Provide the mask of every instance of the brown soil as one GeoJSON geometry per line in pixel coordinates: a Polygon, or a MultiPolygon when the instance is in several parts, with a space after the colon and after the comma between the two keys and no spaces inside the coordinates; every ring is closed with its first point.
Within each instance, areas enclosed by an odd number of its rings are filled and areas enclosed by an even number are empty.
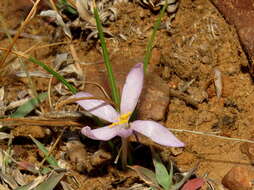
{"type": "MultiPolygon", "coordinates": [[[[152,54],[149,71],[163,79],[153,82],[153,86],[161,86],[167,84],[168,88],[177,89],[194,80],[186,91],[189,96],[198,103],[198,109],[177,98],[172,96],[165,110],[164,118],[159,118],[160,122],[164,122],[167,127],[172,128],[206,132],[210,132],[221,136],[244,139],[250,139],[253,129],[254,115],[252,106],[254,102],[253,94],[254,90],[253,82],[249,74],[246,70],[248,61],[240,45],[234,28],[227,24],[221,15],[212,4],[205,0],[181,0],[171,31],[163,29],[158,30],[152,54]],[[219,69],[222,74],[223,90],[221,98],[217,97],[213,82],[215,68],[219,69]]],[[[181,171],[186,171],[195,166],[196,162],[200,162],[196,175],[201,176],[206,175],[217,183],[221,183],[222,177],[235,165],[250,165],[249,158],[240,151],[240,142],[182,132],[176,132],[177,137],[186,143],[186,147],[182,150],[159,147],[161,156],[167,164],[169,160],[173,160],[181,171]]],[[[151,29],[158,15],[134,3],[124,3],[118,5],[119,15],[118,19],[107,28],[115,36],[106,39],[111,58],[111,62],[117,78],[121,86],[125,75],[131,66],[143,59],[147,42],[151,33],[151,29]],[[120,38],[118,34],[126,35],[127,41],[120,38]]],[[[100,153],[105,160],[97,161],[93,155],[101,146],[89,140],[85,140],[82,154],[85,165],[80,166],[75,156],[68,164],[71,169],[70,175],[75,176],[80,185],[76,188],[73,181],[69,180],[75,189],[124,189],[132,186],[136,183],[142,183],[133,171],[122,172],[118,170],[113,163],[114,158],[105,153],[100,153]],[[102,172],[90,176],[82,172],[82,169],[94,172],[101,165],[105,166],[102,172]],[[92,163],[87,165],[88,160],[92,163]]],[[[99,49],[99,43],[95,41],[89,42],[82,38],[77,38],[73,43],[79,59],[84,63],[95,63],[82,66],[84,77],[87,82],[97,82],[108,90],[106,83],[106,71],[102,61],[102,56],[99,49]]],[[[20,91],[29,89],[27,80],[14,76],[18,66],[17,59],[11,60],[14,56],[10,56],[6,61],[10,63],[8,68],[9,74],[0,80],[1,84],[5,89],[5,101],[8,103],[16,100],[20,91]]],[[[48,37],[52,41],[46,40],[41,44],[47,44],[66,40],[61,33],[56,39],[51,37],[61,30],[40,17],[36,16],[25,29],[25,33],[48,37]]],[[[25,136],[32,135],[48,145],[54,141],[61,132],[62,128],[49,128],[51,132],[34,127],[29,131],[27,127],[20,126],[13,129],[14,136],[25,136]],[[49,134],[53,139],[46,138],[49,134]]],[[[69,46],[65,44],[57,46],[33,50],[29,54],[52,66],[56,54],[70,52],[69,46]]],[[[15,153],[14,158],[35,162],[41,156],[36,147],[27,144],[31,143],[28,137],[24,146],[18,141],[13,146],[15,153]]],[[[16,30],[22,19],[20,15],[25,14],[24,12],[15,12],[16,8],[10,1],[7,9],[0,9],[6,20],[8,28],[16,30]]],[[[16,44],[16,49],[23,52],[38,42],[27,38],[19,38],[16,44]]],[[[48,89],[49,79],[33,77],[37,91],[44,91],[48,89]]],[[[87,91],[97,96],[103,96],[100,90],[92,84],[86,84],[84,88],[79,90],[87,91]]],[[[59,160],[61,151],[67,152],[65,143],[61,141],[59,145],[53,153],[59,160]]],[[[0,47],[7,47],[9,43],[8,39],[1,33],[0,47]]],[[[148,159],[139,154],[139,162],[146,166],[152,166],[148,159]]],[[[24,61],[30,71],[43,70],[29,62],[24,61]]],[[[51,110],[47,101],[40,106],[46,113],[51,110]]],[[[59,101],[61,96],[54,92],[52,97],[53,103],[59,101]]],[[[66,105],[61,110],[73,110],[74,106],[66,105]]],[[[79,131],[79,127],[72,127],[70,131],[79,131]]],[[[144,144],[151,144],[149,140],[143,139],[144,144]]],[[[150,113],[157,111],[151,107],[150,113]]],[[[1,7],[7,6],[2,1],[1,7]]],[[[6,148],[7,142],[1,147],[6,148]]],[[[66,99],[68,95],[61,98],[66,99]]]]}

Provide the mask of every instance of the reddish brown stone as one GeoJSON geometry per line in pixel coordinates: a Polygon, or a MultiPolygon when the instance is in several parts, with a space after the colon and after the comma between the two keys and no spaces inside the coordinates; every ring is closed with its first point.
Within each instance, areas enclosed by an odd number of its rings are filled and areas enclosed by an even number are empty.
{"type": "Polygon", "coordinates": [[[222,184],[230,190],[250,190],[254,187],[252,185],[253,171],[251,171],[248,167],[238,166],[237,167],[233,167],[224,177],[222,180],[222,184]]]}
{"type": "MultiPolygon", "coordinates": [[[[234,25],[236,29],[239,36],[241,42],[247,54],[252,60],[253,63],[254,59],[254,37],[253,39],[254,33],[254,1],[252,0],[212,0],[215,5],[228,22],[230,24],[234,25]]],[[[254,67],[252,64],[251,67],[251,73],[254,74],[254,67]]]]}

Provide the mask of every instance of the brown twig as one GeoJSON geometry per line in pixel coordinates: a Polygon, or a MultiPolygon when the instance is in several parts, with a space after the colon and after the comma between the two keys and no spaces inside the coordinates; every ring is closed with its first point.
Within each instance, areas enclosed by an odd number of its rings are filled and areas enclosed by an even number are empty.
{"type": "Polygon", "coordinates": [[[55,142],[51,148],[50,149],[47,155],[45,155],[45,156],[41,162],[39,163],[39,167],[41,167],[49,156],[50,156],[56,147],[62,137],[64,132],[66,128],[66,126],[62,131],[61,133],[57,138],[55,142]]]}
{"type": "Polygon", "coordinates": [[[102,91],[104,95],[107,99],[111,99],[107,92],[106,91],[99,83],[87,81],[84,83],[88,84],[92,84],[96,86],[102,91]]]}
{"type": "Polygon", "coordinates": [[[183,100],[185,103],[190,105],[194,107],[194,108],[198,108],[199,103],[195,100],[186,94],[182,92],[172,89],[170,89],[169,92],[170,92],[170,96],[173,96],[178,98],[179,99],[183,100]]]}
{"type": "Polygon", "coordinates": [[[35,14],[37,9],[38,3],[39,5],[40,0],[37,0],[34,4],[28,15],[25,20],[21,25],[17,31],[17,32],[14,37],[13,40],[7,49],[8,49],[8,50],[3,57],[0,64],[0,70],[5,67],[5,64],[4,64],[9,54],[11,53],[12,49],[21,33],[26,25],[28,24],[31,19],[35,14]]]}
{"type": "Polygon", "coordinates": [[[5,126],[13,126],[24,125],[29,126],[33,125],[44,126],[58,127],[69,126],[75,126],[80,127],[78,126],[83,126],[82,124],[75,121],[70,121],[70,119],[66,120],[59,120],[53,119],[55,120],[48,119],[44,119],[40,117],[28,117],[26,118],[6,118],[0,119],[0,123],[5,126]]]}
{"type": "Polygon", "coordinates": [[[207,136],[211,137],[220,138],[225,140],[236,141],[241,142],[254,143],[254,141],[246,139],[235,138],[231,137],[227,137],[213,134],[208,132],[196,131],[189,130],[183,129],[176,129],[170,128],[169,130],[171,131],[183,133],[191,133],[197,135],[207,136]]]}
{"type": "Polygon", "coordinates": [[[53,0],[49,0],[52,8],[54,10],[57,12],[58,12],[57,8],[53,0]]]}
{"type": "Polygon", "coordinates": [[[79,98],[69,98],[65,100],[62,101],[56,105],[56,110],[59,110],[63,105],[73,103],[77,101],[84,100],[92,100],[90,99],[99,100],[103,100],[107,103],[113,105],[115,105],[114,102],[113,102],[110,100],[104,98],[92,97],[81,97],[79,98]]]}
{"type": "Polygon", "coordinates": [[[43,48],[55,46],[60,45],[68,44],[70,42],[68,41],[64,41],[62,42],[58,42],[50,44],[43,45],[39,46],[36,48],[35,49],[35,50],[43,48]]]}
{"type": "MultiPolygon", "coordinates": [[[[29,59],[29,56],[23,53],[23,52],[11,50],[10,53],[11,53],[17,56],[27,59],[29,59]]],[[[6,48],[0,47],[0,50],[7,51],[9,50],[6,48]]]]}

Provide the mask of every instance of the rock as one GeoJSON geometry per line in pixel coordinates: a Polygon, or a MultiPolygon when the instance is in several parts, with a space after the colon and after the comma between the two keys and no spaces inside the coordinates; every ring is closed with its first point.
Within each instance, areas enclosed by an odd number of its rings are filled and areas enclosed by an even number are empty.
{"type": "Polygon", "coordinates": [[[161,57],[161,51],[157,48],[153,48],[152,52],[149,66],[151,69],[159,65],[161,57]]]}
{"type": "Polygon", "coordinates": [[[170,101],[169,92],[169,87],[166,82],[161,79],[160,77],[153,73],[149,73],[145,76],[147,77],[146,79],[144,88],[142,94],[140,98],[140,103],[138,107],[138,118],[141,119],[149,119],[157,121],[160,121],[165,119],[165,114],[167,111],[168,106],[170,101]]]}
{"type": "Polygon", "coordinates": [[[89,172],[93,169],[89,159],[89,157],[84,145],[78,140],[72,140],[74,141],[69,141],[66,145],[67,149],[67,153],[68,157],[72,164],[73,165],[74,165],[76,170],[80,172],[84,172],[85,171],[89,172]]]}
{"type": "Polygon", "coordinates": [[[199,103],[201,103],[205,100],[208,99],[208,95],[206,91],[201,88],[194,87],[190,87],[187,91],[191,96],[191,98],[199,103]]]}
{"type": "MultiPolygon", "coordinates": [[[[254,41],[253,37],[254,33],[254,5],[252,0],[222,0],[212,0],[215,5],[225,18],[228,22],[229,24],[233,24],[235,27],[239,36],[240,41],[249,57],[254,61],[254,41]]],[[[250,67],[252,75],[254,75],[254,68],[253,63],[250,67]]]]}
{"type": "Polygon", "coordinates": [[[66,143],[67,150],[66,152],[69,159],[72,165],[74,165],[76,170],[82,173],[84,172],[88,172],[89,173],[94,171],[98,169],[98,168],[102,168],[104,166],[110,161],[112,157],[111,154],[103,149],[100,149],[93,153],[92,155],[87,152],[86,149],[85,145],[78,140],[72,140],[66,143]]]}
{"type": "Polygon", "coordinates": [[[99,165],[101,167],[110,161],[111,161],[112,157],[112,155],[108,152],[103,149],[100,149],[94,153],[91,157],[90,159],[91,161],[92,167],[93,165],[96,169],[99,165]]]}
{"type": "Polygon", "coordinates": [[[253,169],[251,172],[251,169],[247,167],[239,166],[235,166],[237,167],[234,167],[226,174],[222,180],[222,184],[230,190],[252,190],[253,187],[252,182],[251,182],[254,176],[254,174],[253,169]]]}

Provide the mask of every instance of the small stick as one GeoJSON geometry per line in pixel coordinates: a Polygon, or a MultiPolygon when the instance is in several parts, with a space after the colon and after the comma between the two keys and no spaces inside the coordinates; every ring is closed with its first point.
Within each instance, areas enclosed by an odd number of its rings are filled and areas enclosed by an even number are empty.
{"type": "MultiPolygon", "coordinates": [[[[59,108],[66,104],[74,103],[75,102],[81,100],[92,100],[90,99],[99,100],[104,100],[106,103],[114,105],[114,104],[113,102],[109,100],[104,98],[92,97],[81,97],[79,98],[69,98],[65,100],[62,101],[56,105],[56,110],[59,110],[59,108]]],[[[101,105],[97,106],[99,107],[105,105],[103,104],[101,105]]]]}
{"type": "Polygon", "coordinates": [[[41,162],[39,163],[39,167],[41,167],[49,156],[51,155],[53,151],[56,147],[62,137],[64,132],[66,128],[66,126],[62,131],[61,133],[57,138],[55,142],[51,148],[50,149],[47,155],[45,155],[45,156],[41,162]]]}
{"type": "Polygon", "coordinates": [[[170,92],[170,96],[173,96],[178,98],[179,99],[183,100],[185,103],[190,105],[197,109],[198,109],[198,105],[199,103],[189,96],[182,92],[176,90],[170,89],[169,92],[170,92]]]}
{"type": "Polygon", "coordinates": [[[219,138],[226,140],[236,141],[241,142],[254,143],[254,141],[245,139],[234,138],[221,136],[212,134],[208,132],[195,131],[183,129],[174,129],[170,128],[170,131],[183,132],[195,134],[200,135],[209,136],[219,138]]]}
{"type": "MultiPolygon", "coordinates": [[[[24,59],[29,59],[29,56],[25,54],[22,52],[18,51],[10,50],[10,54],[11,53],[19,57],[26,58],[24,59]]],[[[0,50],[7,51],[8,53],[8,49],[6,48],[0,47],[0,50]]]]}
{"type": "Polygon", "coordinates": [[[57,12],[58,12],[57,8],[53,0],[49,0],[52,8],[54,10],[57,12]]]}
{"type": "Polygon", "coordinates": [[[102,91],[104,95],[107,99],[111,99],[107,92],[106,91],[100,84],[95,82],[85,81],[86,84],[92,84],[96,86],[102,91]]]}
{"type": "Polygon", "coordinates": [[[42,45],[37,47],[35,50],[43,48],[55,46],[67,44],[70,42],[66,41],[63,41],[61,42],[57,42],[49,44],[42,45]]]}
{"type": "Polygon", "coordinates": [[[5,126],[13,126],[24,125],[29,126],[33,125],[44,126],[56,127],[71,126],[75,126],[80,127],[84,125],[80,123],[75,121],[70,121],[69,117],[68,120],[59,120],[53,119],[55,120],[49,119],[44,119],[40,117],[27,117],[25,118],[6,118],[0,119],[0,123],[5,126]]]}
{"type": "Polygon", "coordinates": [[[7,49],[8,49],[7,52],[6,52],[1,60],[0,67],[1,68],[5,67],[5,64],[4,64],[8,56],[12,50],[12,49],[21,33],[26,25],[28,24],[31,19],[35,14],[37,9],[38,3],[39,5],[40,0],[37,0],[34,4],[28,15],[25,20],[21,25],[17,31],[17,32],[14,37],[12,42],[7,49]]]}
{"type": "Polygon", "coordinates": [[[48,87],[48,98],[50,109],[51,110],[53,110],[53,106],[51,98],[51,85],[52,87],[53,76],[51,76],[49,80],[48,87]]]}
{"type": "MultiPolygon", "coordinates": [[[[28,38],[40,41],[47,40],[48,37],[44,36],[35,35],[26,33],[20,33],[19,37],[20,36],[21,37],[28,38]]],[[[7,30],[8,33],[12,36],[14,36],[17,32],[18,31],[12,30],[7,30]]],[[[4,30],[0,28],[0,33],[4,33],[5,32],[4,30]]]]}

